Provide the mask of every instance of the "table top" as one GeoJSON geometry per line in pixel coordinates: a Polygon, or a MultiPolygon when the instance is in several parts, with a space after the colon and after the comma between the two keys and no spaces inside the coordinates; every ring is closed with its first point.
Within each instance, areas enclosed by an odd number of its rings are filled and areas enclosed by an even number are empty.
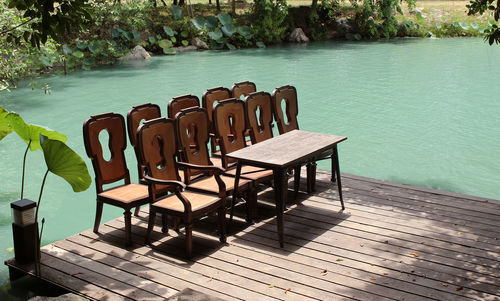
{"type": "Polygon", "coordinates": [[[313,156],[329,149],[338,143],[347,139],[347,137],[324,134],[300,130],[294,130],[259,143],[251,145],[242,149],[227,154],[228,157],[240,160],[244,163],[251,163],[264,166],[273,167],[282,167],[294,165],[294,163],[302,161],[305,158],[313,156]]]}

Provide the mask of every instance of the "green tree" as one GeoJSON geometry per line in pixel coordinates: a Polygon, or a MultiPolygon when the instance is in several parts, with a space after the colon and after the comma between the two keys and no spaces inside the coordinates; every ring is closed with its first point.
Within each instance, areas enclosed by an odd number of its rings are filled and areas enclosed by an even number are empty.
{"type": "Polygon", "coordinates": [[[24,21],[11,27],[0,29],[0,35],[6,35],[7,42],[18,41],[22,38],[26,41],[39,48],[41,44],[45,44],[49,36],[56,41],[61,41],[67,33],[73,33],[82,29],[84,24],[91,20],[90,7],[87,0],[7,0],[8,8],[15,8],[23,13],[24,21]],[[20,37],[15,29],[23,26],[28,24],[28,28],[23,33],[20,37]]]}
{"type": "Polygon", "coordinates": [[[483,14],[486,12],[492,12],[495,22],[488,23],[490,26],[486,32],[485,30],[485,38],[491,46],[493,43],[500,44],[500,30],[497,24],[499,19],[500,13],[500,0],[471,0],[467,6],[468,10],[468,15],[483,14]]]}

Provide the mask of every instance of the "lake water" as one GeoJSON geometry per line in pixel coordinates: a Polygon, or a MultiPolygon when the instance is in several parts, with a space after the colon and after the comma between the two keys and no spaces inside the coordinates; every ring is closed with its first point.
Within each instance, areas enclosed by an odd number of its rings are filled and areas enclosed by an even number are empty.
{"type": "MultiPolygon", "coordinates": [[[[294,85],[298,92],[300,129],[347,136],[348,140],[338,145],[342,172],[496,199],[500,197],[500,47],[490,47],[479,39],[401,39],[381,42],[331,42],[220,52],[212,51],[155,57],[148,61],[129,63],[87,71],[79,71],[66,76],[54,76],[38,80],[38,86],[47,83],[52,91],[48,96],[40,89],[23,88],[0,94],[0,107],[20,113],[27,122],[48,126],[69,136],[67,143],[85,159],[92,177],[94,173],[83,146],[82,123],[90,115],[111,111],[125,115],[133,105],[149,102],[158,103],[165,115],[167,103],[174,96],[191,93],[200,97],[207,88],[218,86],[231,86],[234,82],[248,80],[255,82],[258,89],[270,92],[276,87],[286,84],[294,85]]],[[[46,220],[43,243],[49,243],[92,227],[95,211],[95,186],[82,193],[73,193],[69,185],[52,173],[47,180],[40,213],[46,220]]],[[[22,160],[25,144],[14,134],[0,142],[1,171],[0,176],[0,261],[12,257],[10,202],[19,199],[22,160]]],[[[26,196],[36,201],[45,169],[41,151],[28,154],[26,196]]],[[[127,151],[128,163],[133,179],[137,178],[133,150],[129,147],[127,151]]],[[[119,216],[122,210],[107,206],[104,210],[103,221],[119,216]]],[[[8,282],[7,268],[0,264],[0,284],[8,282]]],[[[329,164],[324,162],[318,168],[329,169],[329,164]]]]}

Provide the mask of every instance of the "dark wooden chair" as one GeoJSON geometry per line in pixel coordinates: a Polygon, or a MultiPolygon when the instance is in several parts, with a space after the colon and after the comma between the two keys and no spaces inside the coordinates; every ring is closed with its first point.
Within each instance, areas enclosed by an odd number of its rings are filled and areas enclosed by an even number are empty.
{"type": "MultiPolygon", "coordinates": [[[[226,174],[236,175],[235,162],[226,156],[227,154],[240,149],[246,147],[246,141],[245,137],[246,127],[244,101],[232,98],[218,103],[214,109],[213,116],[215,128],[215,134],[220,144],[221,151],[222,167],[226,170],[226,174]]],[[[256,188],[261,183],[271,183],[274,171],[253,166],[243,165],[241,169],[241,178],[252,180],[256,188]]],[[[234,206],[234,201],[231,206],[231,219],[234,206]]]]}
{"type": "Polygon", "coordinates": [[[119,207],[124,210],[126,245],[131,245],[132,241],[131,236],[131,209],[149,202],[148,189],[147,185],[135,184],[130,183],[130,177],[125,158],[124,151],[126,147],[126,138],[125,121],[122,115],[114,113],[107,113],[93,116],[92,116],[85,121],[83,125],[83,132],[84,142],[87,154],[91,160],[94,167],[97,198],[96,214],[93,232],[98,233],[104,203],[119,207]],[[104,190],[102,185],[115,183],[122,180],[125,184],[104,190]],[[109,136],[107,143],[100,143],[100,133],[107,132],[109,136]],[[103,148],[109,148],[110,153],[109,158],[105,158],[103,154],[103,148]]]}
{"type": "Polygon", "coordinates": [[[138,134],[138,142],[142,159],[146,166],[147,174],[145,178],[148,182],[150,204],[150,212],[145,242],[149,244],[157,213],[161,213],[165,216],[171,216],[181,219],[185,225],[186,245],[186,257],[192,257],[192,225],[194,220],[214,211],[218,212],[219,233],[221,242],[226,242],[225,229],[225,212],[226,190],[225,185],[220,176],[222,171],[219,167],[194,165],[176,161],[177,150],[175,122],[171,119],[159,118],[147,122],[140,126],[138,134]],[[203,171],[213,176],[218,188],[216,194],[200,192],[182,183],[178,171],[178,165],[203,171]],[[164,195],[163,190],[169,190],[170,194],[164,195]]]}
{"type": "Polygon", "coordinates": [[[176,114],[180,112],[182,110],[191,107],[198,107],[200,106],[200,102],[198,97],[197,96],[188,94],[189,95],[184,95],[178,96],[173,98],[169,101],[167,109],[168,109],[168,118],[173,119],[175,119],[176,114]]]}
{"type": "MultiPolygon", "coordinates": [[[[273,119],[271,95],[268,92],[259,92],[251,93],[244,99],[245,109],[248,131],[252,144],[258,143],[273,137],[273,133],[272,129],[273,123],[273,119]]],[[[298,196],[300,181],[300,164],[294,168],[295,172],[294,177],[294,189],[295,197],[298,196]]]]}
{"type": "Polygon", "coordinates": [[[259,92],[250,93],[244,100],[246,118],[249,136],[252,143],[253,144],[266,140],[273,137],[272,127],[273,123],[273,119],[271,103],[271,96],[268,92],[259,92]]]}
{"type": "Polygon", "coordinates": [[[214,106],[217,102],[225,100],[231,98],[231,92],[228,88],[220,87],[216,87],[207,90],[202,96],[202,107],[206,109],[208,115],[209,121],[209,131],[211,138],[210,140],[211,152],[213,156],[220,156],[220,150],[218,150],[218,142],[215,138],[215,134],[213,120],[213,110],[214,106]]]}
{"type": "MultiPolygon", "coordinates": [[[[285,85],[275,89],[272,94],[272,106],[274,118],[277,124],[279,134],[282,134],[295,129],[299,129],[297,118],[298,112],[298,108],[297,93],[295,87],[289,85],[285,85]],[[282,111],[282,102],[285,102],[285,109],[282,111]]],[[[315,190],[316,174],[316,161],[330,158],[333,152],[329,151],[323,154],[315,160],[306,164],[307,172],[307,192],[309,193],[315,190]]],[[[300,168],[295,168],[295,180],[297,186],[300,179],[300,168]]],[[[334,165],[332,162],[332,176],[331,181],[335,181],[334,165]]],[[[336,160],[332,160],[333,163],[336,160]]]]}
{"type": "Polygon", "coordinates": [[[128,111],[127,116],[127,127],[130,144],[134,147],[135,154],[137,159],[138,174],[139,182],[143,184],[147,184],[143,177],[145,173],[144,169],[144,165],[140,161],[140,153],[139,149],[137,145],[137,131],[139,126],[143,120],[145,121],[161,117],[161,111],[159,106],[155,104],[149,103],[134,106],[128,111]]]}
{"type": "Polygon", "coordinates": [[[251,93],[256,92],[256,86],[253,82],[247,81],[243,81],[245,82],[239,82],[234,84],[231,88],[231,97],[233,98],[240,99],[247,96],[251,93]]]}
{"type": "MultiPolygon", "coordinates": [[[[213,164],[209,155],[208,143],[209,139],[208,124],[208,116],[205,108],[197,108],[193,107],[181,111],[176,117],[177,132],[181,150],[185,154],[184,158],[187,163],[198,165],[212,166],[213,164]],[[194,145],[191,143],[194,137],[194,145]]],[[[251,222],[255,215],[257,194],[251,180],[242,179],[239,183],[237,191],[245,194],[245,199],[247,203],[247,222],[251,222]]],[[[203,191],[210,190],[215,193],[215,182],[212,177],[199,179],[195,177],[203,171],[194,170],[187,168],[184,172],[185,178],[185,182],[191,188],[201,189],[203,191]]],[[[221,179],[224,181],[226,188],[226,196],[230,197],[233,193],[235,179],[231,176],[221,175],[221,179]]]]}

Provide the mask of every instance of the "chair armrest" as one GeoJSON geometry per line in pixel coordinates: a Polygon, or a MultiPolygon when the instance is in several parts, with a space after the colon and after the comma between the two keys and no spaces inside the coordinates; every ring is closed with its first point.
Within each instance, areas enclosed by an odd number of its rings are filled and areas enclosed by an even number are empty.
{"type": "Polygon", "coordinates": [[[145,175],[144,178],[145,179],[150,183],[164,185],[172,185],[176,187],[174,188],[180,188],[181,190],[185,188],[186,186],[183,182],[172,180],[163,180],[155,178],[145,175]]]}
{"type": "Polygon", "coordinates": [[[215,173],[216,174],[220,174],[224,172],[224,168],[223,170],[222,168],[217,166],[201,165],[192,164],[184,162],[176,162],[181,166],[196,169],[202,171],[210,171],[215,173]]]}

